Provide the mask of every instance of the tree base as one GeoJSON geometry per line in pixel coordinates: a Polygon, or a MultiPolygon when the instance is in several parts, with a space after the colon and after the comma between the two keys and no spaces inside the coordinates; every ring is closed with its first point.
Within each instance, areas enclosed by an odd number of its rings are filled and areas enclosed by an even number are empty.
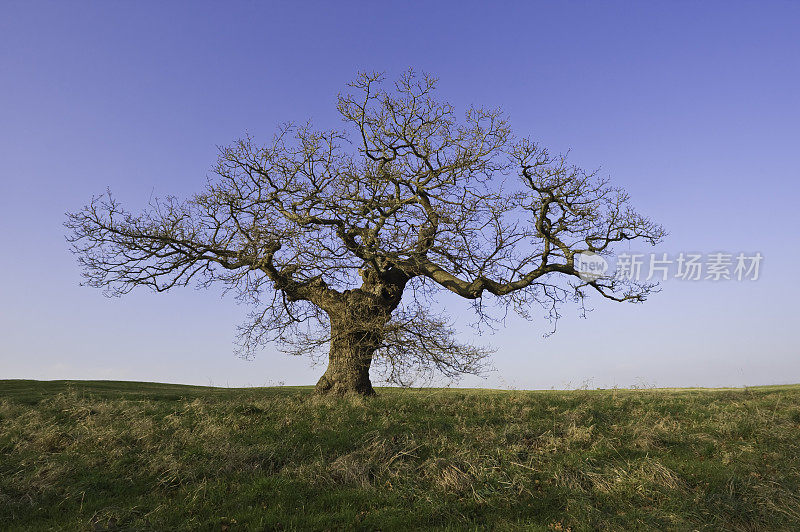
{"type": "Polygon", "coordinates": [[[325,396],[330,396],[341,397],[353,395],[364,396],[374,396],[375,392],[369,380],[364,381],[363,379],[354,380],[350,379],[342,380],[331,380],[327,375],[323,375],[315,386],[315,394],[325,396]]]}

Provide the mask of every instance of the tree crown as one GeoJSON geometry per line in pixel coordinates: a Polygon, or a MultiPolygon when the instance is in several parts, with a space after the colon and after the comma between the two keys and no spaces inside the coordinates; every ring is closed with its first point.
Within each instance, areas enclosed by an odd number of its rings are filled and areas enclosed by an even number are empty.
{"type": "Polygon", "coordinates": [[[361,300],[382,301],[387,324],[377,352],[393,381],[402,382],[409,369],[438,369],[451,376],[476,370],[487,351],[458,344],[448,320],[431,312],[425,296],[443,288],[471,301],[481,317],[487,295],[527,316],[530,305],[542,304],[555,319],[560,303],[571,298],[581,302],[589,289],[616,301],[643,301],[655,286],[606,277],[588,281],[580,278],[574,261],[578,253],[612,254],[614,243],[639,239],[655,244],[665,236],[662,228],[630,207],[628,195],[594,172],[584,171],[530,140],[516,138],[501,111],[471,107],[460,119],[451,105],[435,98],[436,79],[409,70],[387,89],[383,74],[362,73],[350,85],[351,92],[338,96],[338,109],[346,128],[321,132],[308,125],[285,125],[265,147],[248,137],[222,149],[205,191],[183,202],[173,198],[155,200],[139,215],[128,212],[108,193],[68,217],[69,239],[81,263],[87,283],[119,296],[140,285],[161,291],[196,280],[203,285],[218,281],[258,308],[241,332],[246,353],[269,341],[278,341],[294,352],[310,352],[330,341],[330,317],[361,300]]]}

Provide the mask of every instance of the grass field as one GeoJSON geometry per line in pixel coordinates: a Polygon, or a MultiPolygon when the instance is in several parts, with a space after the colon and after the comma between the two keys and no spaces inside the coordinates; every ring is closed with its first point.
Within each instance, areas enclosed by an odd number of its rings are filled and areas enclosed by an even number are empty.
{"type": "Polygon", "coordinates": [[[800,385],[728,390],[541,391],[421,390],[378,389],[378,398],[334,400],[313,397],[309,388],[220,389],[149,383],[0,381],[0,530],[218,530],[331,529],[396,530],[434,527],[441,529],[581,530],[588,529],[800,530],[800,385]]]}

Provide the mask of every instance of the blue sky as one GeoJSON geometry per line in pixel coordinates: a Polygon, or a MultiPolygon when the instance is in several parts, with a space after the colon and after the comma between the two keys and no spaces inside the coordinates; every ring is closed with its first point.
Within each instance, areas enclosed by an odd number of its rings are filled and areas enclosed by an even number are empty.
{"type": "Polygon", "coordinates": [[[478,340],[496,346],[495,369],[484,379],[465,378],[463,385],[530,388],[577,386],[733,386],[800,381],[800,354],[797,347],[798,200],[800,196],[800,4],[787,2],[467,3],[379,3],[4,2],[0,9],[0,244],[0,378],[75,379],[103,378],[225,385],[310,384],[324,369],[267,349],[251,362],[234,357],[232,339],[247,310],[214,291],[178,290],[168,294],[134,293],[122,299],[105,299],[99,291],[78,286],[80,272],[64,241],[63,215],[109,187],[130,209],[144,204],[152,194],[185,196],[201,189],[217,149],[247,132],[266,141],[278,123],[311,119],[320,127],[338,127],[334,97],[358,70],[384,70],[392,76],[411,66],[440,77],[440,95],[462,109],[471,104],[503,107],[520,135],[529,135],[556,151],[570,150],[573,163],[601,170],[630,192],[634,205],[670,230],[658,252],[760,252],[765,257],[758,282],[669,282],[644,305],[620,305],[596,299],[587,320],[566,306],[556,335],[545,338],[549,324],[511,319],[501,333],[478,340]]]}

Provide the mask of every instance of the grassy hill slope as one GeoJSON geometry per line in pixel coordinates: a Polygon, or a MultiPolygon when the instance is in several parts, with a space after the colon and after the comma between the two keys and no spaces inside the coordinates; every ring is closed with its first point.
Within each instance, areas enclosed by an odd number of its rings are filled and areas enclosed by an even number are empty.
{"type": "Polygon", "coordinates": [[[629,529],[800,529],[800,385],[729,390],[546,391],[416,390],[379,389],[378,398],[331,400],[313,397],[309,388],[220,389],[152,383],[0,381],[0,521],[3,529],[171,530],[320,529],[492,528],[536,530],[629,529]]]}

